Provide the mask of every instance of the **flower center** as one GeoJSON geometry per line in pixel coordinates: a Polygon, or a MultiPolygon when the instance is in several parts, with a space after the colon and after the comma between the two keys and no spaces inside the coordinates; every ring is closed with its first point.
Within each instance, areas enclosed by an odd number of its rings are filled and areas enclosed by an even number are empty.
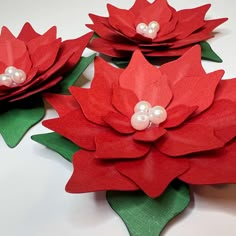
{"type": "Polygon", "coordinates": [[[148,38],[154,39],[155,37],[156,39],[156,36],[159,30],[160,30],[160,26],[158,22],[156,21],[152,21],[147,25],[144,23],[139,23],[136,27],[136,31],[137,33],[142,35],[148,38]]]}
{"type": "Polygon", "coordinates": [[[6,68],[3,74],[0,74],[0,85],[4,85],[8,87],[15,87],[25,82],[26,78],[26,74],[23,70],[15,68],[16,67],[10,66],[6,68]]]}
{"type": "Polygon", "coordinates": [[[157,106],[151,107],[150,103],[146,101],[141,101],[137,103],[134,108],[134,113],[131,118],[131,124],[134,129],[139,130],[143,130],[147,128],[152,124],[158,125],[163,122],[167,119],[167,113],[164,107],[161,106],[157,106]]]}

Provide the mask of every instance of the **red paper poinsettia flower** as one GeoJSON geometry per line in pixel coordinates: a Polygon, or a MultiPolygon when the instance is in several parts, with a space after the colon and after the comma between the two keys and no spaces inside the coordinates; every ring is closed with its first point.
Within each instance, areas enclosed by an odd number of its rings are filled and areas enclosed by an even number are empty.
{"type": "Polygon", "coordinates": [[[93,39],[89,46],[92,49],[101,53],[115,57],[127,57],[131,56],[132,52],[137,49],[141,50],[144,55],[149,57],[164,56],[179,56],[183,54],[195,44],[213,37],[212,31],[218,26],[227,20],[227,18],[208,20],[204,19],[206,13],[210,7],[210,3],[196,8],[177,11],[167,3],[167,0],[155,0],[152,4],[146,0],[136,0],[133,6],[127,10],[118,8],[110,4],[107,5],[109,16],[105,17],[89,14],[93,24],[86,25],[100,37],[93,39]]]}
{"type": "Polygon", "coordinates": [[[73,68],[78,62],[86,46],[91,38],[92,34],[89,33],[79,38],[62,42],[61,38],[56,38],[56,27],[54,26],[42,35],[38,34],[29,23],[25,23],[17,38],[5,27],[2,28],[0,39],[0,102],[5,101],[13,102],[27,97],[47,89],[53,86],[62,80],[64,74],[73,68]]]}
{"type": "Polygon", "coordinates": [[[95,61],[95,75],[90,89],[75,87],[70,89],[72,95],[47,95],[47,99],[59,113],[59,118],[43,121],[44,125],[69,139],[83,149],[73,155],[74,171],[66,187],[67,191],[77,193],[105,190],[131,190],[142,189],[148,196],[157,197],[162,193],[172,180],[176,178],[191,184],[236,183],[236,143],[234,139],[236,132],[236,79],[221,80],[224,72],[220,70],[209,73],[205,72],[201,65],[201,51],[199,46],[195,46],[179,59],[157,68],[148,63],[140,51],[135,52],[130,63],[126,69],[115,68],[98,57],[95,61]]]}

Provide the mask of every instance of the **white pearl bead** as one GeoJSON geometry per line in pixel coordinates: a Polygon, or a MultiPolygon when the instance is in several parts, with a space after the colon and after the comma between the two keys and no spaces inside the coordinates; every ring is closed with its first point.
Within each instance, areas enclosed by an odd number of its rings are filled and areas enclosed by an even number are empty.
{"type": "Polygon", "coordinates": [[[12,84],[12,79],[9,75],[5,74],[1,74],[0,77],[0,85],[4,85],[8,87],[10,87],[12,84]]]}
{"type": "Polygon", "coordinates": [[[147,31],[144,35],[145,37],[153,39],[155,38],[157,34],[153,29],[149,28],[148,29],[147,31]]]}
{"type": "Polygon", "coordinates": [[[144,112],[136,112],[136,114],[135,112],[131,118],[131,124],[134,129],[138,130],[142,130],[146,129],[149,125],[150,124],[149,117],[148,113],[144,112]]]}
{"type": "Polygon", "coordinates": [[[154,30],[156,33],[160,30],[160,26],[158,22],[156,21],[151,21],[148,26],[149,28],[154,30]]]}
{"type": "Polygon", "coordinates": [[[160,106],[155,106],[150,109],[149,116],[149,120],[153,123],[157,125],[163,122],[167,119],[167,113],[164,107],[160,106]]]}
{"type": "Polygon", "coordinates": [[[5,74],[10,75],[8,76],[13,76],[16,70],[17,70],[14,66],[10,66],[5,69],[5,74]]]}
{"type": "Polygon", "coordinates": [[[19,84],[23,83],[26,79],[26,75],[24,71],[19,69],[17,69],[14,74],[13,73],[12,79],[15,83],[19,84]]]}
{"type": "Polygon", "coordinates": [[[150,103],[146,101],[141,101],[137,103],[134,108],[134,112],[137,112],[141,111],[139,112],[144,112],[148,113],[151,107],[150,103]]]}
{"type": "Polygon", "coordinates": [[[143,34],[147,31],[148,27],[145,23],[139,23],[136,27],[136,32],[140,34],[143,34]]]}

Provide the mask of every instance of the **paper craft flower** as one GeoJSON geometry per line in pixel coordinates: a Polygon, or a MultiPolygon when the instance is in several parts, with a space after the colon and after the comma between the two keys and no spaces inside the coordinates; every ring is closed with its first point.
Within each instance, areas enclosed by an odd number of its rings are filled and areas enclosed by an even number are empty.
{"type": "MultiPolygon", "coordinates": [[[[98,38],[94,38],[89,45],[89,48],[104,54],[114,57],[130,57],[134,50],[139,49],[147,57],[169,57],[182,55],[194,45],[204,41],[215,36],[211,33],[215,28],[227,20],[227,18],[208,20],[204,19],[207,11],[210,7],[210,4],[191,9],[185,9],[177,11],[168,4],[167,0],[155,0],[152,4],[146,0],[136,0],[132,7],[128,10],[124,9],[120,9],[110,4],[107,5],[109,16],[105,17],[92,14],[89,15],[94,24],[87,24],[87,27],[93,30],[98,36],[98,38]]],[[[204,55],[202,56],[212,60],[220,61],[220,58],[214,53],[206,42],[201,44],[204,55]]]]}
{"type": "Polygon", "coordinates": [[[224,73],[221,69],[207,74],[201,66],[201,51],[199,46],[195,46],[178,60],[168,63],[157,68],[148,63],[140,51],[135,52],[128,67],[124,70],[111,66],[100,58],[95,59],[95,75],[90,89],[75,87],[70,88],[71,95],[47,95],[47,100],[52,104],[59,114],[59,118],[43,121],[44,125],[75,143],[82,149],[75,153],[73,157],[74,171],[66,187],[67,192],[78,193],[106,190],[114,190],[131,191],[140,189],[152,198],[160,196],[167,187],[175,178],[190,184],[205,184],[236,183],[236,177],[236,144],[234,139],[236,132],[236,79],[221,80],[224,73]]]}
{"type": "Polygon", "coordinates": [[[63,76],[70,71],[77,65],[84,50],[92,36],[91,32],[77,39],[62,41],[62,39],[56,37],[56,27],[54,26],[42,35],[36,32],[29,23],[25,23],[18,36],[16,38],[6,27],[2,27],[0,38],[0,132],[6,140],[11,140],[9,145],[14,146],[19,140],[24,132],[38,120],[42,118],[44,113],[44,109],[39,112],[39,107],[43,107],[42,100],[32,96],[48,89],[56,85],[64,78],[63,76]],[[18,132],[20,137],[13,141],[12,128],[16,137],[18,132]],[[23,124],[28,121],[27,128],[23,124]],[[24,131],[20,130],[24,126],[24,131]]]}

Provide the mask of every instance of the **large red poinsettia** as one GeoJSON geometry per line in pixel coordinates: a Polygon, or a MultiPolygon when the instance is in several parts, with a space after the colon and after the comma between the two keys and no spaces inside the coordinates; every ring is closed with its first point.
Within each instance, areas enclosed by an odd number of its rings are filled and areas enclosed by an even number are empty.
{"type": "Polygon", "coordinates": [[[44,125],[72,141],[83,149],[75,153],[73,157],[74,171],[66,187],[67,191],[76,193],[105,190],[131,190],[142,189],[148,196],[157,197],[162,193],[172,180],[176,178],[192,184],[236,183],[236,143],[234,139],[236,132],[236,79],[221,80],[224,72],[222,70],[206,73],[201,65],[201,51],[199,46],[195,46],[179,59],[157,68],[148,63],[140,51],[135,51],[130,63],[126,69],[115,68],[100,58],[95,59],[95,75],[90,88],[71,87],[70,91],[72,95],[47,95],[47,99],[59,113],[59,118],[43,121],[44,125]]]}
{"type": "Polygon", "coordinates": [[[91,32],[79,38],[62,42],[61,38],[56,38],[56,27],[54,26],[42,35],[38,34],[29,23],[26,23],[17,37],[16,37],[5,27],[2,28],[0,39],[0,103],[5,101],[10,102],[17,101],[47,89],[53,86],[62,80],[64,74],[73,68],[78,62],[92,35],[91,32]]]}
{"type": "Polygon", "coordinates": [[[118,8],[110,4],[106,5],[110,16],[106,17],[90,14],[90,18],[94,23],[86,25],[100,37],[93,39],[89,46],[92,49],[101,53],[115,57],[127,57],[131,55],[134,50],[138,49],[142,51],[142,53],[149,57],[164,56],[179,56],[183,54],[195,44],[213,37],[212,31],[219,25],[226,21],[227,18],[209,20],[205,20],[205,15],[210,7],[210,3],[196,8],[177,11],[168,4],[167,0],[155,0],[152,4],[146,0],[136,0],[133,6],[127,10],[118,8]]]}

